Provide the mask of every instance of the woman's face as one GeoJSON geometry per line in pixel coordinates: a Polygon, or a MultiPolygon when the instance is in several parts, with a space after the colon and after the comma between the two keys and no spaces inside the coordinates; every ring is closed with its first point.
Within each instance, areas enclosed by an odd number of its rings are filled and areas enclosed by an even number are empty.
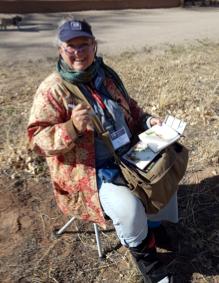
{"type": "Polygon", "coordinates": [[[92,64],[94,60],[96,47],[96,43],[94,39],[87,37],[79,37],[71,40],[66,43],[63,43],[59,48],[59,52],[63,59],[67,64],[70,68],[76,71],[82,71],[86,69],[92,64]]]}

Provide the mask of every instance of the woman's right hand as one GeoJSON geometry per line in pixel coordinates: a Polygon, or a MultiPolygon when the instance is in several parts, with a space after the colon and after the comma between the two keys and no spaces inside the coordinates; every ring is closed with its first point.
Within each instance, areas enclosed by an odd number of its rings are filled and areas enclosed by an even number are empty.
{"type": "Polygon", "coordinates": [[[83,103],[79,104],[72,110],[72,112],[71,119],[74,125],[74,126],[79,133],[83,133],[87,128],[88,124],[91,124],[91,120],[90,115],[91,108],[90,106],[83,103]]]}

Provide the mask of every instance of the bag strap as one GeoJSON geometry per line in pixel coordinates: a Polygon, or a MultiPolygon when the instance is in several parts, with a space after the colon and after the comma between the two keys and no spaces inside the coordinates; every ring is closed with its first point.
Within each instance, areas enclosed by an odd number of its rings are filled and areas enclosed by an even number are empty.
{"type": "MultiPolygon", "coordinates": [[[[82,93],[78,87],[77,86],[70,83],[64,80],[63,79],[63,83],[67,89],[69,91],[79,100],[84,102],[85,104],[90,106],[90,104],[86,98],[82,93]]],[[[92,115],[92,120],[94,123],[94,125],[99,134],[101,134],[106,131],[105,130],[102,125],[100,121],[96,115],[94,115],[96,114],[92,115]]]]}
{"type": "MultiPolygon", "coordinates": [[[[119,162],[119,159],[114,150],[111,140],[109,136],[109,132],[104,129],[98,117],[95,113],[93,113],[91,118],[94,126],[98,134],[102,139],[110,151],[113,155],[116,161],[119,162]]],[[[68,82],[64,80],[62,80],[62,81],[64,85],[70,93],[72,93],[77,99],[82,101],[86,103],[85,104],[90,106],[90,104],[86,98],[77,86],[68,82]]]]}

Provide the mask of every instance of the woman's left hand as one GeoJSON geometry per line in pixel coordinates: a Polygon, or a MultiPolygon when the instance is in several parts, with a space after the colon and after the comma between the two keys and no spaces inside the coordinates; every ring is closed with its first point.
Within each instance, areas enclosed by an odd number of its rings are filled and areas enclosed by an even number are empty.
{"type": "Polygon", "coordinates": [[[150,125],[152,126],[157,125],[161,126],[163,121],[162,120],[161,118],[152,117],[150,120],[150,125]]]}

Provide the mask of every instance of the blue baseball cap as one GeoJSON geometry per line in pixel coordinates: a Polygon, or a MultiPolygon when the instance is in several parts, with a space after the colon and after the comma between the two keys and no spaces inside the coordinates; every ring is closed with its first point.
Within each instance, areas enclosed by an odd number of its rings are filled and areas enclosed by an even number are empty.
{"type": "Polygon", "coordinates": [[[67,42],[72,39],[79,37],[87,37],[92,38],[94,37],[92,32],[91,27],[87,22],[83,21],[80,21],[72,20],[66,22],[61,26],[59,27],[58,34],[59,39],[63,42],[67,42]]]}

